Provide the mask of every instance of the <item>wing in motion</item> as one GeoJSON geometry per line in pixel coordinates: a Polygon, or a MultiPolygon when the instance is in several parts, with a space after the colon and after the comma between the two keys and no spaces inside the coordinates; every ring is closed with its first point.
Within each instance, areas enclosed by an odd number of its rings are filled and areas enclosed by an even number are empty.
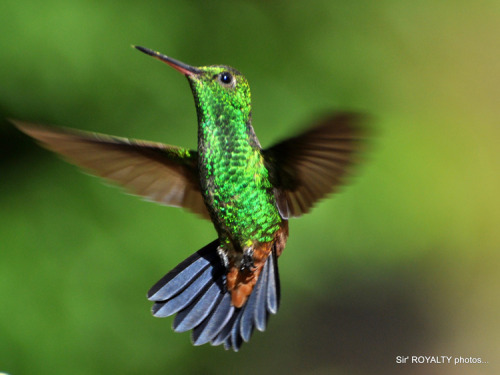
{"type": "Polygon", "coordinates": [[[285,219],[298,216],[308,212],[316,201],[322,198],[343,183],[344,178],[348,173],[351,166],[356,162],[364,140],[366,131],[363,125],[366,119],[363,115],[352,113],[336,113],[323,119],[319,124],[292,138],[287,139],[263,151],[264,158],[275,192],[277,203],[281,216],[285,219]]]}
{"type": "Polygon", "coordinates": [[[123,186],[133,193],[144,197],[150,200],[170,206],[182,207],[190,210],[208,219],[209,215],[200,192],[197,167],[197,152],[182,148],[154,142],[135,140],[99,134],[25,123],[11,120],[20,130],[37,140],[45,147],[63,156],[71,162],[87,170],[96,175],[123,186]]]}

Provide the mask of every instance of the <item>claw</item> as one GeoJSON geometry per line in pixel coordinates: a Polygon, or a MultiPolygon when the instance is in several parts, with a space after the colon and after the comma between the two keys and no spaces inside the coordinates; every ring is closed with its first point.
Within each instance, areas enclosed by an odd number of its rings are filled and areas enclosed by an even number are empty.
{"type": "Polygon", "coordinates": [[[245,248],[241,263],[240,270],[242,271],[246,269],[252,271],[256,269],[254,262],[253,256],[254,252],[253,247],[250,247],[246,249],[245,248]]]}

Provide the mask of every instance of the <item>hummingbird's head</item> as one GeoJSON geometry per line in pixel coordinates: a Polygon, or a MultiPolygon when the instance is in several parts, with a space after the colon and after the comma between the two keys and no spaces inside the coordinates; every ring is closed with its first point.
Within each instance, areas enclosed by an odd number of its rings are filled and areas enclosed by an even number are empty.
{"type": "Polygon", "coordinates": [[[139,50],[166,63],[187,77],[191,86],[200,118],[204,118],[216,116],[242,116],[241,119],[249,119],[251,107],[251,98],[249,84],[245,77],[237,70],[228,66],[218,65],[199,67],[194,67],[186,64],[167,56],[143,47],[133,46],[139,50]]]}
{"type": "Polygon", "coordinates": [[[212,111],[218,114],[227,114],[230,112],[238,112],[246,118],[250,116],[251,102],[251,98],[249,85],[245,77],[235,69],[228,66],[216,65],[217,66],[196,67],[197,73],[191,74],[186,74],[192,89],[198,111],[212,111]]]}

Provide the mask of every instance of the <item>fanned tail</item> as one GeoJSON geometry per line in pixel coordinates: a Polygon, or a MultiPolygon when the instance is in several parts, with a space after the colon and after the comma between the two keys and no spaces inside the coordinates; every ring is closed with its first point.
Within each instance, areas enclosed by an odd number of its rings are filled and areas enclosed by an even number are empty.
{"type": "Polygon", "coordinates": [[[276,252],[274,250],[265,263],[252,293],[245,304],[240,308],[235,308],[231,302],[231,295],[226,289],[226,270],[217,252],[220,240],[215,240],[183,261],[154,285],[148,293],[148,299],[155,302],[152,309],[154,317],[166,317],[177,313],[173,325],[174,332],[183,332],[192,330],[192,340],[194,345],[201,345],[210,342],[213,346],[223,344],[226,349],[231,349],[238,351],[243,342],[248,342],[255,327],[263,332],[266,328],[269,315],[277,313],[279,307],[280,289],[276,252]]]}

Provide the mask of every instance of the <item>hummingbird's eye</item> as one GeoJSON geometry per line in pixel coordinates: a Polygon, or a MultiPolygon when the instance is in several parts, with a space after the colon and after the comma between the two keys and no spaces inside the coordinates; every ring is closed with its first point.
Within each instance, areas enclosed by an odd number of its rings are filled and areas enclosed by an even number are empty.
{"type": "Polygon", "coordinates": [[[234,85],[234,77],[228,72],[223,72],[219,74],[219,81],[225,86],[229,86],[234,85]]]}

